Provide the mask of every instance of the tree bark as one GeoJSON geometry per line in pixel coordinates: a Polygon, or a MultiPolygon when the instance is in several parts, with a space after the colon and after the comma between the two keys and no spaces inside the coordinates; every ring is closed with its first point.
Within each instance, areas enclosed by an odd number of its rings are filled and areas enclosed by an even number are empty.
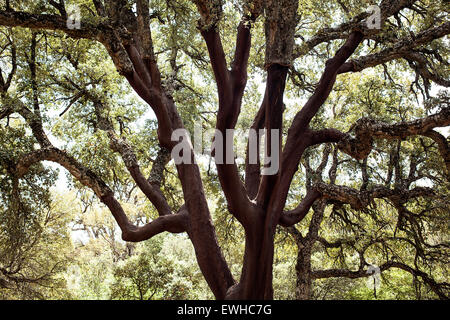
{"type": "Polygon", "coordinates": [[[265,214],[262,210],[257,213],[261,217],[255,220],[251,227],[245,229],[245,249],[243,265],[241,276],[239,283],[230,290],[227,295],[227,299],[254,300],[269,300],[273,298],[272,276],[273,266],[274,243],[272,236],[272,241],[268,241],[267,236],[268,233],[263,219],[261,219],[265,214]]]}
{"type": "Polygon", "coordinates": [[[311,300],[311,288],[312,284],[311,271],[311,245],[304,245],[300,243],[297,243],[298,251],[296,264],[295,268],[296,272],[296,283],[295,296],[296,300],[311,300]]]}

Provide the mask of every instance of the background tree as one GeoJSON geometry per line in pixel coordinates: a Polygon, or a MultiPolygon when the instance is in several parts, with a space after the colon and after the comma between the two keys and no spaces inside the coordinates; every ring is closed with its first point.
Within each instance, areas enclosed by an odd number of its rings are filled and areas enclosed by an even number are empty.
{"type": "MultiPolygon", "coordinates": [[[[392,159],[396,188],[368,189],[370,183],[363,174],[360,189],[312,180],[301,202],[292,208],[288,198],[300,193],[291,187],[301,161],[313,146],[333,142],[340,151],[358,160],[366,159],[379,141],[392,141],[420,135],[433,140],[444,161],[438,164],[447,171],[445,184],[448,180],[448,141],[434,128],[448,126],[450,122],[448,100],[432,94],[430,82],[447,87],[446,50],[443,38],[449,33],[449,24],[446,20],[448,6],[445,2],[417,1],[380,1],[381,29],[367,28],[367,1],[327,1],[318,6],[307,1],[290,0],[206,1],[120,1],[84,1],[79,3],[82,19],[80,29],[69,28],[66,23],[68,16],[65,1],[40,1],[36,2],[6,1],[0,12],[0,25],[5,26],[6,72],[2,72],[2,122],[9,131],[9,116],[19,114],[39,145],[39,149],[23,151],[10,165],[10,172],[17,182],[43,160],[52,161],[61,165],[82,185],[92,190],[96,197],[107,206],[120,228],[124,240],[134,242],[144,241],[162,232],[187,233],[193,245],[200,270],[216,298],[269,299],[273,297],[272,277],[277,226],[291,227],[304,220],[311,207],[319,214],[327,200],[348,203],[356,210],[364,209],[373,197],[396,198],[417,192],[414,183],[403,183],[404,178],[398,171],[399,159],[392,159]],[[216,164],[216,172],[207,178],[196,163],[175,165],[177,181],[163,181],[174,172],[166,170],[170,151],[178,141],[171,141],[172,132],[203,116],[222,132],[237,127],[241,110],[254,114],[254,121],[238,123],[247,128],[266,129],[269,142],[272,128],[282,130],[280,137],[280,169],[276,175],[261,175],[262,163],[251,164],[248,158],[241,164],[216,164]],[[375,118],[361,117],[354,111],[354,122],[329,126],[321,120],[329,109],[330,95],[335,85],[352,81],[353,73],[383,67],[385,76],[390,74],[388,65],[399,59],[406,77],[414,76],[410,88],[422,90],[427,101],[417,98],[416,103],[430,105],[423,112],[403,113],[399,120],[392,116],[392,109],[375,118]],[[204,182],[209,182],[206,191],[219,186],[212,181],[216,176],[228,210],[245,230],[245,249],[239,282],[235,280],[219,245],[210,212],[204,182]],[[121,201],[129,192],[132,181],[152,204],[159,216],[145,225],[132,224],[121,201]],[[155,123],[150,121],[134,132],[131,124],[144,116],[149,105],[156,119],[157,142],[148,135],[155,123]],[[45,107],[66,100],[60,118],[67,114],[78,121],[70,126],[45,107]],[[266,77],[266,85],[258,112],[246,106],[257,103],[257,78],[266,77]],[[198,94],[196,87],[209,86],[212,78],[208,62],[217,86],[217,105],[210,93],[198,94]],[[146,104],[141,104],[131,98],[123,77],[146,104]],[[26,32],[16,26],[34,30],[18,36],[24,43],[17,51],[13,34],[26,32]],[[61,147],[46,135],[46,127],[64,141],[61,147]],[[202,78],[185,81],[192,69],[202,78]],[[299,86],[299,96],[286,80],[289,74],[292,83],[299,86]],[[253,77],[246,92],[249,69],[253,77]],[[101,63],[108,54],[113,64],[101,63]],[[115,152],[121,155],[124,167],[119,164],[115,152]],[[294,101],[304,102],[300,108],[294,101]]],[[[399,221],[406,217],[415,225],[413,212],[401,198],[398,203],[399,221]]],[[[314,219],[314,215],[309,228],[317,229],[314,219]]],[[[411,105],[411,99],[405,99],[405,108],[411,105]]],[[[349,174],[348,180],[355,181],[356,177],[349,174]]],[[[269,156],[276,153],[268,147],[269,156]]],[[[369,99],[371,89],[365,91],[369,99]]],[[[188,157],[195,157],[191,149],[188,157]]],[[[354,108],[359,104],[347,103],[354,108]]]]}

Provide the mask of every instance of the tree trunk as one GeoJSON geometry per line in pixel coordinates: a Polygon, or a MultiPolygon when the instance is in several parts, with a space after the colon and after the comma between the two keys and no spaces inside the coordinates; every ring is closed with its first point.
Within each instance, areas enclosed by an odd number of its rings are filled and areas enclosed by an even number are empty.
{"type": "Polygon", "coordinates": [[[264,300],[273,299],[272,274],[273,268],[274,240],[274,234],[267,236],[269,234],[264,232],[264,223],[260,221],[255,221],[255,224],[246,230],[246,237],[244,259],[240,282],[228,290],[227,295],[227,299],[251,300],[264,300]]]}
{"type": "Polygon", "coordinates": [[[311,247],[298,243],[298,251],[296,267],[296,285],[295,296],[296,300],[311,300],[311,287],[312,283],[311,276],[311,247]]]}

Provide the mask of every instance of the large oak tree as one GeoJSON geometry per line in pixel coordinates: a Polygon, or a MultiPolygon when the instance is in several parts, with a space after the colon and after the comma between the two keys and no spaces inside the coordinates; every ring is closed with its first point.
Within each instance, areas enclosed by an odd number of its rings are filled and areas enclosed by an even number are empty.
{"type": "MultiPolygon", "coordinates": [[[[336,144],[335,153],[342,152],[358,160],[365,160],[378,140],[401,140],[413,136],[422,136],[435,142],[443,161],[442,168],[448,177],[450,162],[448,140],[434,128],[449,126],[450,122],[448,102],[445,98],[435,100],[433,107],[423,117],[394,122],[364,117],[349,125],[349,132],[312,124],[332,92],[338,77],[389,64],[393,60],[405,60],[410,68],[404,72],[416,75],[416,85],[424,89],[424,97],[429,97],[431,86],[449,87],[445,38],[450,30],[447,13],[448,6],[443,2],[397,0],[378,3],[380,11],[380,28],[373,28],[368,21],[372,14],[365,11],[371,4],[365,1],[328,1],[324,9],[311,12],[309,1],[289,0],[252,0],[236,1],[204,0],[186,1],[104,0],[80,1],[81,23],[79,29],[68,26],[68,4],[63,1],[38,1],[34,4],[6,0],[0,9],[0,25],[6,29],[20,27],[33,30],[29,52],[25,55],[29,70],[31,97],[26,103],[12,94],[17,67],[21,63],[13,40],[4,47],[11,51],[9,69],[0,76],[1,101],[0,120],[17,113],[25,120],[40,147],[8,162],[8,170],[15,179],[22,179],[34,165],[44,160],[58,163],[83,185],[91,189],[110,210],[122,232],[124,241],[143,241],[163,232],[187,233],[194,247],[199,267],[216,299],[269,299],[273,297],[272,278],[275,234],[278,226],[290,228],[301,222],[312,208],[315,213],[310,230],[314,241],[318,241],[317,228],[327,200],[349,205],[356,209],[364,209],[375,198],[390,198],[405,213],[404,204],[408,199],[429,195],[429,189],[417,188],[411,183],[402,183],[400,174],[396,185],[391,189],[389,183],[366,190],[367,180],[363,175],[363,188],[358,190],[336,184],[331,172],[329,183],[309,178],[306,194],[292,211],[286,208],[290,188],[306,151],[321,144],[336,144]],[[118,72],[156,115],[159,152],[147,177],[142,169],[150,166],[137,156],[134,146],[106,111],[109,106],[91,89],[95,82],[82,87],[68,78],[58,84],[74,94],[68,108],[81,97],[91,103],[95,111],[95,128],[106,133],[112,150],[120,155],[131,178],[156,209],[160,216],[144,226],[133,225],[113,190],[95,170],[54,144],[44,130],[45,119],[40,110],[36,56],[37,30],[55,31],[74,39],[83,39],[103,45],[118,72]],[[220,248],[211,216],[199,166],[195,162],[176,164],[177,176],[182,187],[184,204],[177,207],[171,206],[162,183],[165,168],[170,159],[170,152],[178,141],[171,141],[172,132],[186,125],[185,113],[181,112],[183,101],[173,97],[183,83],[177,80],[177,72],[181,67],[177,61],[177,50],[184,51],[170,32],[165,39],[161,29],[166,22],[161,16],[169,17],[168,11],[177,22],[182,21],[186,25],[171,25],[176,32],[183,33],[182,27],[195,25],[206,46],[209,59],[204,51],[186,47],[184,53],[193,64],[208,63],[217,87],[216,129],[224,133],[226,147],[226,129],[236,129],[245,95],[255,88],[246,88],[250,57],[265,56],[258,61],[266,76],[264,96],[249,128],[267,130],[268,140],[273,129],[287,133],[279,136],[279,150],[267,150],[269,155],[280,153],[280,167],[276,175],[262,175],[262,161],[252,165],[248,152],[244,168],[236,163],[216,164],[217,174],[229,213],[240,223],[245,231],[245,250],[240,278],[234,279],[220,248]],[[288,74],[294,83],[309,93],[306,102],[292,119],[283,119],[288,74]],[[305,56],[320,58],[317,49],[322,47],[326,60],[317,83],[309,83],[298,68],[307,69],[307,65],[298,66],[305,56]],[[161,43],[174,43],[169,68],[159,59],[161,43]],[[237,15],[239,19],[231,52],[229,42],[222,43],[223,37],[231,38],[227,20],[237,15]],[[329,9],[337,13],[336,17],[313,17],[329,9]],[[252,36],[261,26],[265,33],[254,40],[256,49],[252,47],[252,36]],[[164,2],[162,13],[152,7],[164,2]]],[[[391,261],[381,268],[396,267],[424,276],[419,271],[398,262],[391,261]]],[[[347,274],[341,269],[312,274],[316,278],[347,274]]],[[[435,288],[440,297],[446,296],[433,279],[424,281],[435,288]]],[[[69,55],[68,59],[74,69],[80,68],[77,58],[69,55]]],[[[356,277],[364,274],[363,263],[358,273],[349,275],[356,277]]],[[[325,246],[340,246],[322,239],[325,246]]],[[[230,151],[224,147],[222,151],[225,158],[230,151]]],[[[188,156],[195,159],[194,153],[191,149],[188,156]]],[[[395,160],[390,169],[395,170],[395,160]]]]}

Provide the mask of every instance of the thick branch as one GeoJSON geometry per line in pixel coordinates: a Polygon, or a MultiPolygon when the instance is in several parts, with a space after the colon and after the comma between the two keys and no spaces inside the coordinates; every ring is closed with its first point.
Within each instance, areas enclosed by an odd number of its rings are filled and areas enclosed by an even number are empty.
{"type": "MultiPolygon", "coordinates": [[[[405,38],[397,41],[394,45],[383,50],[377,53],[361,57],[350,61],[344,64],[339,68],[338,73],[357,72],[367,68],[373,67],[400,58],[406,58],[418,61],[423,68],[426,68],[426,61],[419,53],[411,51],[414,49],[422,45],[427,44],[436,39],[444,37],[450,33],[450,22],[446,22],[441,25],[421,32],[412,38],[405,38]]],[[[422,74],[428,78],[430,78],[440,84],[447,86],[449,85],[449,80],[441,79],[434,75],[433,75],[427,70],[422,70],[422,74]]]]}
{"type": "Polygon", "coordinates": [[[317,87],[314,93],[299,113],[297,113],[289,130],[287,140],[282,154],[281,163],[281,172],[276,187],[274,195],[274,210],[280,214],[284,206],[284,203],[293,177],[298,168],[298,165],[305,149],[312,145],[313,140],[309,128],[309,123],[329,95],[335,82],[338,69],[348,58],[352,54],[363,39],[363,34],[356,31],[351,34],[343,46],[336,52],[335,56],[326,63],[325,70],[317,87]]]}
{"type": "Polygon", "coordinates": [[[437,145],[442,158],[443,158],[445,164],[447,175],[449,175],[450,177],[450,149],[448,141],[448,139],[438,132],[434,130],[430,130],[422,134],[423,136],[427,136],[435,141],[437,145]]]}
{"type": "Polygon", "coordinates": [[[74,178],[84,185],[90,188],[97,196],[110,210],[122,231],[122,238],[126,241],[142,241],[150,238],[157,234],[165,231],[178,233],[187,231],[188,221],[187,211],[183,207],[180,213],[161,216],[147,225],[140,227],[133,225],[128,219],[120,203],[115,199],[112,191],[96,174],[79,163],[72,157],[65,152],[56,148],[50,147],[51,148],[40,149],[22,157],[17,164],[16,171],[18,177],[22,177],[28,170],[30,166],[43,160],[55,162],[59,164],[69,171],[74,178]]]}
{"type": "Polygon", "coordinates": [[[356,49],[363,39],[363,34],[360,32],[353,32],[341,48],[336,53],[334,57],[326,62],[326,66],[323,74],[313,94],[298,114],[295,116],[293,124],[290,130],[293,134],[301,128],[306,128],[313,117],[328,97],[336,80],[336,76],[339,69],[356,49]]]}
{"type": "MultiPolygon", "coordinates": [[[[403,263],[398,262],[394,261],[389,261],[379,266],[380,272],[393,268],[401,269],[415,276],[421,277],[422,279],[432,290],[440,299],[447,300],[448,298],[444,291],[444,287],[448,288],[448,284],[444,283],[437,283],[434,279],[424,272],[413,268],[403,263]]],[[[361,268],[360,270],[354,271],[343,269],[336,269],[320,270],[312,271],[311,276],[314,279],[320,279],[336,277],[344,277],[352,279],[367,277],[370,275],[367,271],[361,268]]]]}
{"type": "Polygon", "coordinates": [[[349,134],[340,133],[334,129],[330,129],[323,131],[317,131],[315,143],[326,142],[338,142],[339,149],[344,152],[357,159],[364,159],[370,152],[372,148],[372,139],[377,138],[386,139],[390,140],[395,139],[403,139],[409,136],[416,135],[423,135],[437,127],[444,127],[450,125],[450,107],[444,107],[439,113],[420,119],[406,122],[402,122],[394,124],[389,124],[371,119],[367,118],[363,118],[357,121],[350,131],[354,131],[355,137],[353,137],[349,134]]]}
{"type": "Polygon", "coordinates": [[[84,185],[93,190],[96,195],[100,198],[112,192],[110,188],[94,173],[90,170],[84,167],[73,158],[66,153],[66,152],[53,147],[40,149],[35,151],[22,157],[17,164],[16,169],[18,177],[22,177],[28,170],[31,165],[44,160],[58,163],[65,168],[78,180],[84,185]]]}
{"type": "Polygon", "coordinates": [[[161,216],[171,214],[171,209],[166,199],[160,189],[156,185],[152,185],[145,177],[140,169],[136,156],[132,148],[126,140],[117,137],[112,131],[108,131],[108,135],[110,139],[112,149],[120,154],[126,166],[132,177],[138,186],[155,207],[161,216]]]}
{"type": "MultiPolygon", "coordinates": [[[[333,28],[325,28],[317,32],[317,34],[294,49],[294,59],[295,59],[308,53],[313,48],[322,43],[338,39],[345,39],[348,37],[348,33],[352,30],[359,30],[363,31],[366,37],[367,37],[378,32],[376,29],[368,30],[364,19],[369,16],[369,13],[365,12],[358,15],[351,20],[333,28]]],[[[381,16],[381,25],[389,17],[395,14],[404,8],[411,7],[418,0],[383,0],[380,6],[381,16]]]]}
{"type": "Polygon", "coordinates": [[[312,189],[308,191],[305,197],[301,202],[295,209],[290,211],[284,212],[280,218],[279,224],[284,227],[292,226],[299,222],[306,216],[314,202],[322,195],[317,189],[312,189]]]}
{"type": "Polygon", "coordinates": [[[250,199],[254,199],[257,195],[260,182],[260,177],[261,173],[260,166],[260,143],[259,130],[264,128],[265,116],[266,105],[268,101],[267,90],[265,96],[258,112],[257,113],[250,129],[257,133],[256,136],[256,163],[252,164],[250,162],[250,157],[249,150],[250,146],[248,141],[246,149],[245,172],[245,187],[248,195],[250,199]]]}
{"type": "Polygon", "coordinates": [[[435,196],[432,189],[425,187],[416,187],[410,190],[404,190],[390,189],[381,185],[376,185],[367,190],[358,191],[358,190],[345,186],[331,185],[320,182],[314,185],[320,194],[329,199],[335,200],[344,203],[350,204],[353,209],[358,210],[365,208],[372,203],[375,198],[386,198],[392,200],[396,203],[405,202],[411,198],[435,196]]]}
{"type": "MultiPolygon", "coordinates": [[[[226,129],[234,129],[239,115],[241,106],[243,93],[247,82],[247,66],[251,41],[250,32],[250,25],[244,20],[239,24],[236,44],[235,55],[231,72],[228,70],[225,55],[218,30],[214,27],[208,28],[201,28],[203,36],[207,45],[211,64],[217,85],[219,104],[216,127],[223,134],[224,140],[222,154],[224,159],[228,159],[231,151],[227,146],[233,143],[226,134],[226,129]]],[[[250,202],[247,196],[244,185],[241,180],[235,163],[216,164],[221,185],[228,202],[230,211],[240,222],[245,224],[250,206],[250,202]]],[[[196,1],[204,21],[209,21],[210,17],[205,16],[209,11],[205,9],[214,4],[212,3],[203,3],[203,7],[199,5],[202,1],[196,1]]]]}
{"type": "Polygon", "coordinates": [[[69,29],[67,26],[67,19],[61,16],[45,14],[31,14],[26,12],[10,11],[0,11],[0,25],[14,27],[21,27],[33,29],[37,29],[58,30],[63,31],[74,38],[99,39],[101,32],[101,26],[97,25],[93,25],[85,21],[81,22],[81,29],[69,29]]]}
{"type": "Polygon", "coordinates": [[[198,21],[199,27],[202,31],[207,30],[214,29],[217,25],[222,15],[222,0],[194,0],[195,3],[201,16],[200,20],[198,21]]]}
{"type": "Polygon", "coordinates": [[[299,2],[298,0],[265,0],[265,35],[266,43],[265,64],[266,68],[274,64],[290,67],[292,63],[292,55],[294,43],[295,29],[298,22],[297,14],[299,2]]]}

